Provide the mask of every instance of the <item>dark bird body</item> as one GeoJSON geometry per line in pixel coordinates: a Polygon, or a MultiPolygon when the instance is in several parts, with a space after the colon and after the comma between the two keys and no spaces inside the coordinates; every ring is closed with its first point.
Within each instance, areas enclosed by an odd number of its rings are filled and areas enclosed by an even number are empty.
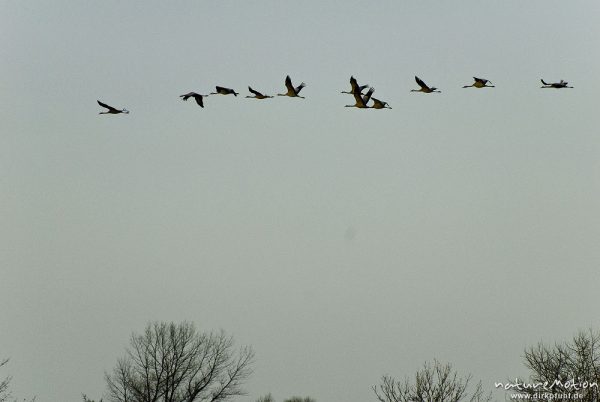
{"type": "Polygon", "coordinates": [[[493,85],[487,85],[487,83],[493,84],[492,83],[492,82],[486,79],[474,77],[473,76],[474,82],[472,85],[467,85],[462,87],[464,88],[475,87],[475,88],[494,87],[493,85]]]}
{"type": "Polygon", "coordinates": [[[371,107],[375,109],[383,109],[385,108],[392,109],[387,102],[384,102],[378,99],[371,97],[372,102],[373,100],[373,104],[371,107]]]}
{"type": "Polygon", "coordinates": [[[237,96],[239,94],[232,89],[219,86],[216,86],[216,91],[218,92],[209,93],[212,95],[216,94],[227,95],[232,94],[235,96],[237,96]]]}
{"type": "Polygon", "coordinates": [[[363,95],[359,92],[358,88],[358,86],[356,90],[353,94],[355,99],[355,104],[353,105],[345,105],[345,107],[352,107],[361,108],[366,109],[364,108],[369,108],[368,103],[375,89],[371,87],[368,92],[364,95],[363,95]]]}

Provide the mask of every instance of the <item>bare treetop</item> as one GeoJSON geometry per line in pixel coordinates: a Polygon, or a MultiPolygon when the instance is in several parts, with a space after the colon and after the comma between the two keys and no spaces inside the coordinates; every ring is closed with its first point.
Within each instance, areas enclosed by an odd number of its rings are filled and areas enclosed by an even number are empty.
{"type": "MultiPolygon", "coordinates": [[[[557,343],[550,345],[539,343],[526,349],[524,355],[524,364],[530,371],[530,376],[528,381],[520,379],[521,382],[553,384],[553,392],[567,394],[574,391],[564,384],[569,381],[574,381],[576,385],[585,382],[590,384],[595,383],[600,384],[600,331],[595,332],[590,330],[578,332],[571,341],[557,343]]],[[[600,394],[598,387],[582,387],[576,392],[580,394],[578,400],[586,402],[595,402],[599,400],[600,394]]],[[[534,390],[526,389],[516,391],[522,394],[532,394],[534,390]]]]}
{"type": "Polygon", "coordinates": [[[250,347],[241,347],[238,351],[234,350],[233,338],[221,331],[217,333],[198,333],[192,323],[184,322],[180,324],[155,322],[148,325],[143,334],[133,334],[125,357],[119,359],[112,373],[105,376],[109,390],[110,400],[122,402],[191,402],[195,401],[210,402],[225,401],[232,397],[244,394],[243,383],[250,375],[254,354],[250,347]]]}
{"type": "Polygon", "coordinates": [[[443,365],[435,359],[433,364],[425,363],[423,369],[416,372],[414,384],[407,376],[402,382],[388,375],[383,376],[381,382],[378,386],[373,386],[373,390],[380,402],[413,402],[417,401],[438,402],[456,402],[463,401],[476,402],[491,401],[491,394],[484,394],[481,383],[476,384],[471,393],[469,389],[469,385],[472,378],[470,374],[466,377],[460,377],[449,363],[443,365]]]}

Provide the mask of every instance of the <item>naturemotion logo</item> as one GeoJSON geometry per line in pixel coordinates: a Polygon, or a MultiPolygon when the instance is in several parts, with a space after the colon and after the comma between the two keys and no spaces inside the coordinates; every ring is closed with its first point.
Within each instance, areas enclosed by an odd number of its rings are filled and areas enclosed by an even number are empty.
{"type": "Polygon", "coordinates": [[[505,390],[513,390],[517,391],[534,390],[540,389],[546,391],[551,391],[556,388],[573,391],[577,391],[592,388],[598,388],[598,383],[580,379],[576,382],[574,378],[563,382],[561,379],[556,379],[552,382],[547,381],[528,383],[517,379],[513,382],[494,382],[495,388],[502,388],[505,390]]]}
{"type": "Polygon", "coordinates": [[[503,389],[506,391],[513,391],[510,395],[510,400],[550,401],[560,401],[581,400],[592,395],[597,395],[598,391],[598,385],[597,381],[589,381],[578,378],[578,381],[573,378],[568,380],[558,379],[550,381],[527,382],[516,378],[514,382],[494,382],[495,388],[503,389]]]}

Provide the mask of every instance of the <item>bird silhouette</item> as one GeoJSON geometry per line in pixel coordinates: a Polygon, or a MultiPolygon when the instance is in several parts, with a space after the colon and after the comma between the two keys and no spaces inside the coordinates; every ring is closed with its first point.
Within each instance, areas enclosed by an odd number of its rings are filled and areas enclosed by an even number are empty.
{"type": "Polygon", "coordinates": [[[411,90],[411,92],[418,92],[429,93],[436,92],[440,93],[439,89],[438,91],[436,87],[430,87],[426,85],[424,81],[422,81],[419,77],[415,76],[415,80],[417,83],[421,88],[417,90],[411,90]]]}
{"type": "Polygon", "coordinates": [[[362,90],[366,88],[369,88],[369,85],[365,85],[359,86],[356,79],[352,76],[350,78],[351,90],[349,91],[341,91],[341,93],[350,94],[354,94],[355,91],[358,90],[358,92],[362,93],[362,90]]]}
{"type": "Polygon", "coordinates": [[[209,96],[207,95],[202,95],[195,92],[189,92],[189,93],[182,95],[179,96],[183,99],[182,100],[186,101],[191,97],[193,97],[198,105],[203,108],[204,107],[203,102],[203,97],[209,96]]]}
{"type": "Polygon", "coordinates": [[[124,109],[119,110],[98,100],[97,99],[97,103],[101,106],[109,110],[102,112],[98,113],[101,114],[122,114],[120,113],[128,114],[129,112],[128,110],[124,109]]]}
{"type": "Polygon", "coordinates": [[[541,81],[543,85],[541,88],[553,88],[557,89],[564,88],[573,88],[572,86],[568,86],[568,82],[566,82],[563,80],[557,83],[546,83],[542,78],[541,81]]]}
{"type": "Polygon", "coordinates": [[[255,96],[246,96],[246,98],[262,99],[273,98],[273,96],[265,95],[253,89],[249,86],[248,85],[248,90],[255,96]]]}
{"type": "Polygon", "coordinates": [[[371,97],[372,102],[373,100],[373,104],[371,107],[375,109],[383,109],[385,108],[392,109],[387,102],[384,102],[380,100],[373,97],[371,97]]]}
{"type": "Polygon", "coordinates": [[[218,92],[213,92],[209,94],[211,95],[218,94],[227,95],[232,94],[236,96],[239,94],[232,89],[219,86],[216,86],[216,91],[218,92]]]}
{"type": "Polygon", "coordinates": [[[303,81],[299,86],[295,87],[292,84],[290,76],[288,76],[290,75],[286,76],[285,85],[287,89],[287,92],[283,94],[276,94],[279,96],[284,96],[304,98],[304,97],[299,95],[299,93],[306,85],[303,81]]]}
{"type": "Polygon", "coordinates": [[[494,87],[493,85],[487,85],[487,83],[493,84],[492,83],[492,82],[486,79],[474,77],[473,76],[474,82],[472,85],[467,85],[462,87],[464,88],[475,87],[475,88],[494,87]]]}

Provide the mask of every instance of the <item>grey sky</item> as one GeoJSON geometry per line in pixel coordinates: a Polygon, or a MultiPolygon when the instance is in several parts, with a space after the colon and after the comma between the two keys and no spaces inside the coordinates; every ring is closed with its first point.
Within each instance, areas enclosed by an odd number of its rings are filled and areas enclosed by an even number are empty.
{"type": "Polygon", "coordinates": [[[522,348],[542,339],[549,342],[570,337],[578,329],[600,324],[596,311],[600,260],[600,141],[597,131],[600,58],[599,1],[286,1],[5,1],[0,2],[0,171],[0,305],[0,357],[12,357],[5,373],[12,373],[15,395],[38,395],[39,401],[75,401],[82,392],[97,398],[105,391],[103,376],[123,353],[131,331],[141,331],[149,320],[192,320],[203,330],[224,329],[240,343],[254,345],[257,360],[245,402],[271,391],[278,401],[297,393],[323,401],[373,402],[371,387],[386,373],[403,378],[433,358],[452,362],[459,371],[472,373],[490,390],[493,382],[522,374],[522,348]],[[346,94],[350,74],[376,88],[374,96],[390,103],[394,110],[357,110],[342,107],[354,101],[346,94]],[[304,99],[279,98],[262,101],[244,99],[247,85],[269,94],[283,93],[286,73],[296,84],[305,81],[304,99]],[[204,110],[177,97],[187,91],[210,92],[216,84],[237,89],[241,97],[207,97],[204,110]],[[132,112],[125,116],[100,116],[96,98],[132,112]],[[442,90],[442,94],[413,94],[415,74],[442,90]],[[562,91],[539,89],[540,79],[568,81],[576,88],[562,91]],[[496,89],[462,89],[474,75],[491,79],[496,89]]]}

